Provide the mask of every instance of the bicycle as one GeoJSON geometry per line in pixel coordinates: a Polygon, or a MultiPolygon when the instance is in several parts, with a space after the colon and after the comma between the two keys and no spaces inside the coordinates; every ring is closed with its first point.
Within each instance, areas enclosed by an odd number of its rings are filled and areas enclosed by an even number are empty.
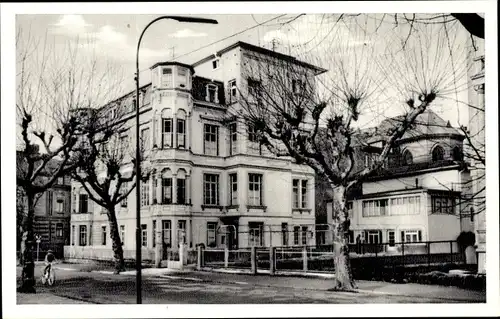
{"type": "Polygon", "coordinates": [[[55,282],[55,272],[52,268],[52,264],[50,261],[47,266],[46,266],[41,278],[42,284],[50,286],[53,286],[55,282]]]}

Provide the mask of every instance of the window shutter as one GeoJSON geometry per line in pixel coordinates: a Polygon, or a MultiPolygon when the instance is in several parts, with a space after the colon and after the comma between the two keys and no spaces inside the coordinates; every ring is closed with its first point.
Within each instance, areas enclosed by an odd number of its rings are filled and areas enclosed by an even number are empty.
{"type": "Polygon", "coordinates": [[[404,242],[405,240],[404,235],[404,231],[401,231],[401,242],[404,242]]]}
{"type": "Polygon", "coordinates": [[[207,128],[206,124],[204,124],[203,137],[203,152],[205,155],[206,151],[206,136],[207,128]]]}
{"type": "Polygon", "coordinates": [[[420,229],[418,232],[418,238],[419,242],[422,242],[422,232],[420,229]]]}

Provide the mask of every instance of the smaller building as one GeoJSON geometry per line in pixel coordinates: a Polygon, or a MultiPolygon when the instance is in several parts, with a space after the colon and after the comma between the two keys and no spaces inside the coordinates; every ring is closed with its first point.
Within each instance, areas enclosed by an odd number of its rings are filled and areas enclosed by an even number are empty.
{"type": "MultiPolygon", "coordinates": [[[[358,241],[369,244],[386,243],[384,251],[401,249],[397,243],[415,243],[433,241],[455,241],[461,231],[469,231],[473,229],[466,199],[470,191],[470,174],[463,159],[463,135],[432,111],[428,110],[418,117],[413,128],[406,132],[388,157],[385,165],[364,181],[359,190],[350,192],[347,205],[350,218],[350,243],[354,244],[358,241]]],[[[367,132],[360,132],[361,137],[369,141],[369,146],[361,148],[357,153],[357,170],[361,170],[370,165],[382,148],[380,134],[396,123],[397,117],[382,122],[376,130],[371,129],[367,132]]],[[[437,243],[430,247],[431,253],[450,252],[449,244],[437,243]]],[[[332,204],[327,209],[327,222],[332,224],[332,204]]],[[[426,246],[412,245],[413,249],[425,251],[426,246]]],[[[457,252],[458,248],[454,243],[453,249],[457,252]]]]}
{"type": "MultiPolygon", "coordinates": [[[[39,246],[39,250],[44,252],[49,249],[53,250],[57,258],[63,258],[64,245],[69,245],[70,224],[71,190],[71,179],[66,176],[58,178],[53,186],[42,193],[36,202],[33,228],[35,236],[39,236],[40,241],[39,246]]],[[[27,212],[27,201],[21,188],[17,186],[19,206],[27,212]]],[[[58,165],[56,159],[47,164],[50,168],[58,165]]],[[[17,165],[22,165],[19,156],[23,155],[18,151],[18,161],[17,165]]],[[[43,178],[49,178],[44,176],[43,178]]]]}

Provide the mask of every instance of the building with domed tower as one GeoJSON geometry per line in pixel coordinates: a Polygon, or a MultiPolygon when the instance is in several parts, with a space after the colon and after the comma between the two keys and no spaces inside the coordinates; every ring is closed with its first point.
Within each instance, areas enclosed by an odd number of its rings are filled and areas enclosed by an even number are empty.
{"type": "MultiPolygon", "coordinates": [[[[398,242],[415,243],[433,241],[455,241],[461,231],[472,231],[473,227],[466,199],[471,192],[470,174],[463,156],[463,147],[464,135],[430,109],[418,116],[414,123],[397,142],[382,168],[376,171],[365,180],[356,192],[351,192],[350,199],[347,204],[351,220],[350,229],[350,243],[354,244],[357,239],[366,244],[387,243],[385,250],[398,249],[398,242]]],[[[358,131],[356,139],[364,141],[362,147],[360,142],[356,154],[357,158],[355,170],[361,170],[372,163],[383,147],[384,134],[404,117],[393,117],[382,121],[378,127],[358,131]]],[[[431,252],[450,251],[449,245],[431,247],[431,252]]],[[[332,219],[332,208],[329,204],[327,218],[329,224],[332,219]]]]}

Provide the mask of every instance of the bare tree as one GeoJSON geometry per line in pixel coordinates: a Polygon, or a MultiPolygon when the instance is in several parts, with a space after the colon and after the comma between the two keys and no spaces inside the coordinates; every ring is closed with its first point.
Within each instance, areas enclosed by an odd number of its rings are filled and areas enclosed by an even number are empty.
{"type": "MultiPolygon", "coordinates": [[[[115,262],[115,274],[124,270],[124,261],[122,243],[119,232],[116,211],[116,206],[125,200],[135,187],[135,169],[136,161],[130,137],[125,135],[129,125],[124,118],[128,110],[122,100],[117,100],[97,110],[88,110],[87,115],[80,118],[85,126],[84,133],[77,148],[78,169],[72,173],[72,177],[79,182],[93,201],[106,210],[109,223],[115,262]]],[[[145,159],[144,147],[148,140],[148,136],[140,136],[143,147],[141,160],[145,159]]],[[[135,101],[127,101],[135,107],[135,101]]],[[[147,170],[143,169],[143,174],[147,177],[147,170]]],[[[123,100],[132,100],[129,96],[123,100]]]]}
{"type": "Polygon", "coordinates": [[[302,58],[330,68],[330,72],[278,54],[245,53],[242,64],[247,85],[240,87],[241,104],[231,112],[257,132],[259,142],[275,155],[290,157],[298,163],[305,164],[327,179],[333,190],[334,212],[334,262],[336,278],[336,289],[349,290],[356,288],[350,268],[347,240],[349,225],[348,211],[346,207],[347,192],[382,166],[396,143],[412,125],[417,117],[430,107],[436,99],[446,95],[454,83],[453,72],[459,72],[456,67],[450,68],[455,62],[455,52],[448,51],[448,43],[443,41],[444,33],[439,30],[427,30],[420,28],[401,50],[401,43],[406,39],[396,35],[387,39],[373,39],[379,46],[349,46],[349,40],[340,43],[335,35],[324,40],[321,47],[322,52],[306,55],[302,58]],[[403,114],[398,121],[394,121],[384,131],[363,136],[358,134],[355,125],[362,113],[373,113],[382,96],[388,96],[393,102],[399,100],[403,114]],[[371,166],[360,168],[357,158],[358,151],[377,144],[376,158],[371,166]]]}
{"type": "Polygon", "coordinates": [[[25,242],[23,254],[23,282],[17,291],[24,292],[35,292],[35,282],[34,265],[32,253],[34,241],[33,229],[35,206],[38,199],[58,178],[71,172],[76,166],[73,156],[73,150],[81,133],[77,118],[72,111],[79,108],[87,108],[102,100],[109,91],[108,69],[101,73],[99,69],[99,62],[94,54],[82,54],[83,47],[81,42],[68,42],[63,50],[56,50],[56,45],[47,35],[43,38],[36,38],[28,31],[18,28],[16,36],[17,70],[16,78],[17,82],[16,105],[18,130],[17,131],[18,145],[17,158],[17,186],[23,190],[27,204],[27,213],[22,223],[25,235],[25,242]]]}

